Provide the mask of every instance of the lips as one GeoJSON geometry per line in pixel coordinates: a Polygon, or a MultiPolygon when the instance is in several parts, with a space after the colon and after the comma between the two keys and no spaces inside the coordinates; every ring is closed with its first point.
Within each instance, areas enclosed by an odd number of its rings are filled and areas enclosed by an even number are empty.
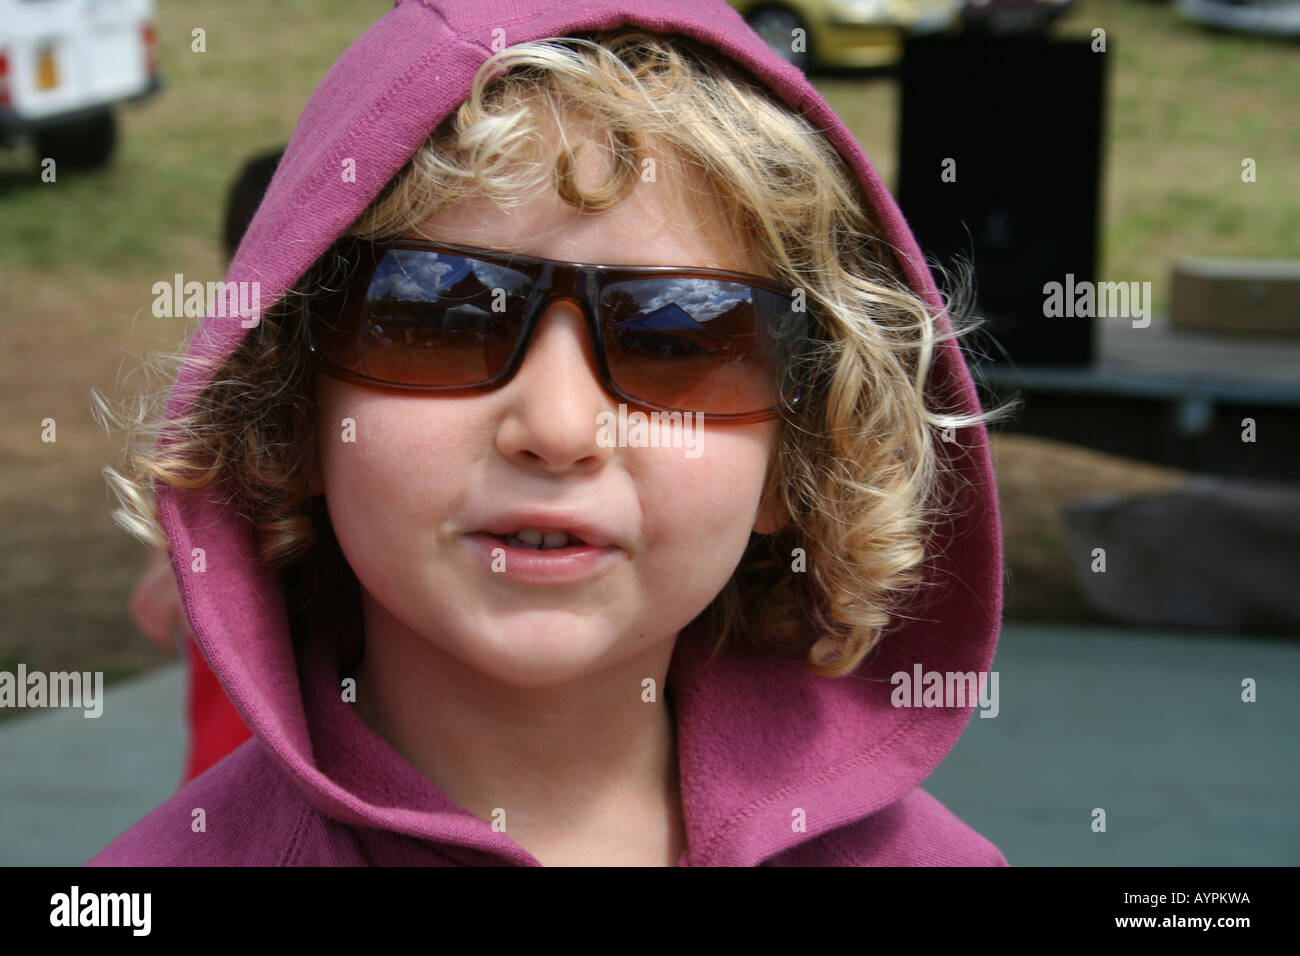
{"type": "Polygon", "coordinates": [[[509,586],[567,587],[585,584],[612,572],[623,562],[633,558],[631,539],[570,513],[533,513],[503,516],[486,522],[483,529],[462,534],[461,539],[476,565],[492,582],[507,582],[509,586]],[[545,543],[547,532],[551,534],[551,542],[565,542],[557,547],[531,546],[515,536],[520,532],[535,541],[540,537],[545,543]]]}

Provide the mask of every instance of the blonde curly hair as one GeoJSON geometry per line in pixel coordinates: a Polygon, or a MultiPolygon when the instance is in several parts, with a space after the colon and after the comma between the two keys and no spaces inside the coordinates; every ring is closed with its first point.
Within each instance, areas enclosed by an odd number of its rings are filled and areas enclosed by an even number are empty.
{"type": "MultiPolygon", "coordinates": [[[[588,211],[610,208],[636,186],[650,152],[677,184],[695,184],[766,266],[768,276],[805,290],[820,319],[819,339],[802,369],[810,397],[783,416],[763,498],[778,503],[788,521],[776,534],[754,535],[731,579],[703,614],[714,635],[713,656],[735,641],[772,654],[803,654],[814,674],[830,677],[851,673],[919,594],[941,522],[961,505],[955,470],[936,433],[992,420],[1008,408],[967,416],[929,405],[927,381],[938,342],[970,330],[940,332],[940,314],[910,290],[855,175],[824,135],[732,64],[689,38],[625,29],[516,44],[483,63],[468,98],[436,129],[345,235],[375,240],[412,233],[423,221],[457,200],[478,195],[506,206],[551,187],[569,204],[588,211]],[[589,119],[614,173],[594,191],[578,189],[575,159],[586,143],[570,146],[562,118],[589,119]],[[549,114],[565,141],[557,157],[545,155],[537,119],[549,114]],[[791,570],[801,556],[807,573],[791,570]]],[[[159,447],[158,393],[140,392],[132,411],[120,416],[95,392],[96,414],[129,430],[124,469],[103,469],[120,502],[113,519],[141,540],[167,547],[152,498],[155,482],[196,490],[219,480],[226,502],[254,523],[262,559],[273,570],[289,570],[332,536],[323,506],[307,492],[315,430],[315,395],[304,343],[303,300],[328,282],[332,256],[327,253],[219,366],[186,416],[170,424],[178,439],[159,447]]],[[[155,358],[153,368],[171,376],[183,352],[155,358]]]]}

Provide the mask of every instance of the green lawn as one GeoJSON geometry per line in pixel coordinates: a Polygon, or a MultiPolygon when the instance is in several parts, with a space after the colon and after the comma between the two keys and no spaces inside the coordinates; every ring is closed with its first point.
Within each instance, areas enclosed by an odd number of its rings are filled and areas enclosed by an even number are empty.
{"type": "MultiPolygon", "coordinates": [[[[223,195],[233,172],[247,155],[283,142],[306,98],[329,64],[364,26],[388,8],[387,2],[347,0],[224,3],[165,0],[159,14],[160,59],[168,86],[160,96],[123,114],[121,151],[112,170],[92,175],[65,173],[56,184],[29,185],[39,174],[29,150],[0,155],[0,202],[8,228],[0,232],[0,276],[59,288],[92,277],[140,282],[177,271],[206,275],[221,269],[217,243],[223,195]],[[191,52],[191,30],[206,29],[207,52],[191,52]]],[[[1300,258],[1300,51],[1295,44],[1206,31],[1180,20],[1170,5],[1142,0],[1086,0],[1056,29],[1070,35],[1086,35],[1097,25],[1107,29],[1111,60],[1102,244],[1104,278],[1152,281],[1159,302],[1165,301],[1171,264],[1180,254],[1300,258]],[[1258,162],[1257,183],[1241,182],[1241,160],[1248,155],[1258,162]]],[[[817,83],[862,141],[890,184],[894,182],[897,83],[887,76],[866,80],[818,78],[817,83]]]]}
{"type": "MultiPolygon", "coordinates": [[[[28,148],[0,155],[0,202],[7,228],[0,233],[0,274],[10,281],[67,290],[73,302],[86,276],[132,284],[141,305],[148,304],[151,282],[176,272],[216,278],[222,269],[219,241],[225,191],[245,157],[284,143],[305,101],[330,64],[366,26],[392,6],[379,0],[279,0],[275,3],[165,0],[158,4],[159,59],[166,87],[158,96],[120,112],[119,150],[113,167],[97,174],[62,173],[54,184],[41,184],[34,154],[28,148]],[[206,52],[192,52],[191,35],[195,27],[206,30],[206,52]]],[[[123,317],[104,316],[103,333],[123,317]]]]}

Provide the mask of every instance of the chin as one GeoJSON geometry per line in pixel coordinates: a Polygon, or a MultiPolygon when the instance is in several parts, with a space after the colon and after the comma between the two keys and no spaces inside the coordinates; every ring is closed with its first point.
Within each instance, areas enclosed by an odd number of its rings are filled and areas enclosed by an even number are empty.
{"type": "Polygon", "coordinates": [[[614,653],[617,648],[615,632],[594,622],[553,620],[532,624],[523,622],[499,623],[495,627],[479,629],[467,640],[462,657],[467,666],[504,684],[525,689],[536,689],[564,684],[615,664],[614,653]]]}

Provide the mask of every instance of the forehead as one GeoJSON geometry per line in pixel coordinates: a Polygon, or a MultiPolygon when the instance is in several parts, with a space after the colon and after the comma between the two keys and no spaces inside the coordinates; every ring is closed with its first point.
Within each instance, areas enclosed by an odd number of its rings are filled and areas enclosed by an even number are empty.
{"type": "MultiPolygon", "coordinates": [[[[563,201],[555,189],[525,197],[518,204],[502,205],[481,194],[460,200],[424,220],[419,229],[421,237],[566,261],[613,265],[660,265],[724,269],[762,275],[767,273],[744,237],[738,235],[720,203],[703,189],[701,182],[678,171],[679,164],[666,161],[652,143],[642,156],[656,158],[652,176],[638,175],[630,192],[612,207],[598,211],[581,211],[563,201]]],[[[612,172],[610,157],[590,130],[579,122],[564,137],[578,151],[574,178],[583,192],[597,189],[606,183],[612,172]]],[[[543,153],[543,162],[552,163],[561,146],[543,153]]]]}

